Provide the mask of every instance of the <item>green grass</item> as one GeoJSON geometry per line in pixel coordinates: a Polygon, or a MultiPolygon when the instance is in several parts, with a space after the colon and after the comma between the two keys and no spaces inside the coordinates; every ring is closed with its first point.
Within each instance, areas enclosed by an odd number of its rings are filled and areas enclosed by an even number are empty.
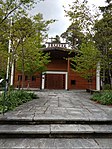
{"type": "Polygon", "coordinates": [[[2,93],[2,95],[0,97],[0,113],[4,112],[3,111],[3,107],[4,107],[4,111],[6,112],[14,109],[18,106],[31,100],[34,99],[38,98],[37,95],[34,94],[34,93],[21,90],[14,90],[10,91],[10,94],[8,91],[5,97],[4,99],[4,93],[2,93]]]}
{"type": "Polygon", "coordinates": [[[94,93],[91,99],[95,101],[104,105],[112,105],[112,90],[106,90],[104,91],[103,91],[99,93],[94,93]]]}

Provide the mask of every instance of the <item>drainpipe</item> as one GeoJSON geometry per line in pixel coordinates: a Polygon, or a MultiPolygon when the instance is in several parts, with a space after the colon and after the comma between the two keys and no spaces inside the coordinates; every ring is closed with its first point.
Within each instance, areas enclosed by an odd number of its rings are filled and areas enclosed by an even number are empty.
{"type": "Polygon", "coordinates": [[[46,74],[42,73],[42,91],[45,87],[45,75],[46,74]]]}
{"type": "Polygon", "coordinates": [[[67,69],[68,73],[67,76],[68,74],[67,85],[67,90],[69,90],[69,77],[70,65],[70,58],[68,58],[68,69],[67,67],[68,71],[67,69]]]}

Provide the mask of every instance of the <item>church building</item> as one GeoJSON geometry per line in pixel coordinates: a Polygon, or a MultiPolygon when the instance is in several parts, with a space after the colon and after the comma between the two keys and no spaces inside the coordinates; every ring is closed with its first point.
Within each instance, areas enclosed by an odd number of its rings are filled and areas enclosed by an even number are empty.
{"type": "MultiPolygon", "coordinates": [[[[59,90],[57,89],[70,90],[81,90],[89,88],[89,82],[85,79],[79,74],[74,70],[73,71],[72,66],[70,60],[70,59],[75,56],[76,52],[75,51],[68,48],[66,43],[54,43],[48,42],[45,48],[42,49],[44,53],[50,53],[51,62],[49,64],[48,62],[47,68],[46,70],[40,73],[36,73],[31,77],[30,84],[30,88],[40,89],[44,90],[45,89],[50,89],[50,90],[54,89],[59,90]]],[[[21,87],[22,78],[22,74],[18,72],[15,72],[14,83],[14,85],[16,88],[21,87]]],[[[91,89],[96,89],[98,90],[99,83],[98,81],[98,77],[95,76],[92,81],[91,85],[91,89]]],[[[23,78],[25,81],[24,85],[27,89],[28,83],[27,76],[24,77],[26,78],[23,78]]]]}

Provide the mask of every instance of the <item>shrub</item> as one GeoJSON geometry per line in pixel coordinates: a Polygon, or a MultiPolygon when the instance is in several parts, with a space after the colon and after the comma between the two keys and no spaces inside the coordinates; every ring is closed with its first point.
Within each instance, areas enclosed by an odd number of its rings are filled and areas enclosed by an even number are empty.
{"type": "Polygon", "coordinates": [[[5,97],[4,99],[4,92],[0,97],[0,114],[3,110],[3,105],[5,109],[4,108],[5,112],[11,110],[12,110],[16,107],[33,99],[36,99],[37,97],[38,96],[33,93],[29,92],[28,92],[21,90],[18,91],[15,90],[8,92],[7,93],[5,97]]]}
{"type": "Polygon", "coordinates": [[[104,91],[100,93],[94,93],[91,99],[105,105],[112,105],[112,89],[111,91],[107,90],[108,91],[104,91]]]}
{"type": "Polygon", "coordinates": [[[105,84],[104,86],[104,90],[111,90],[111,88],[110,84],[105,84]]]}

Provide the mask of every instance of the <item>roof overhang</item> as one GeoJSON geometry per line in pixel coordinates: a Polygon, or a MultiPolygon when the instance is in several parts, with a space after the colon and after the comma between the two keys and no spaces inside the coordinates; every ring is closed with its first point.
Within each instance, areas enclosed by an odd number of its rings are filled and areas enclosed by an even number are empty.
{"type": "Polygon", "coordinates": [[[44,48],[41,50],[45,53],[50,53],[50,57],[54,59],[59,59],[71,57],[74,57],[76,52],[74,51],[76,50],[73,50],[61,47],[47,47],[49,48],[44,48]]]}

